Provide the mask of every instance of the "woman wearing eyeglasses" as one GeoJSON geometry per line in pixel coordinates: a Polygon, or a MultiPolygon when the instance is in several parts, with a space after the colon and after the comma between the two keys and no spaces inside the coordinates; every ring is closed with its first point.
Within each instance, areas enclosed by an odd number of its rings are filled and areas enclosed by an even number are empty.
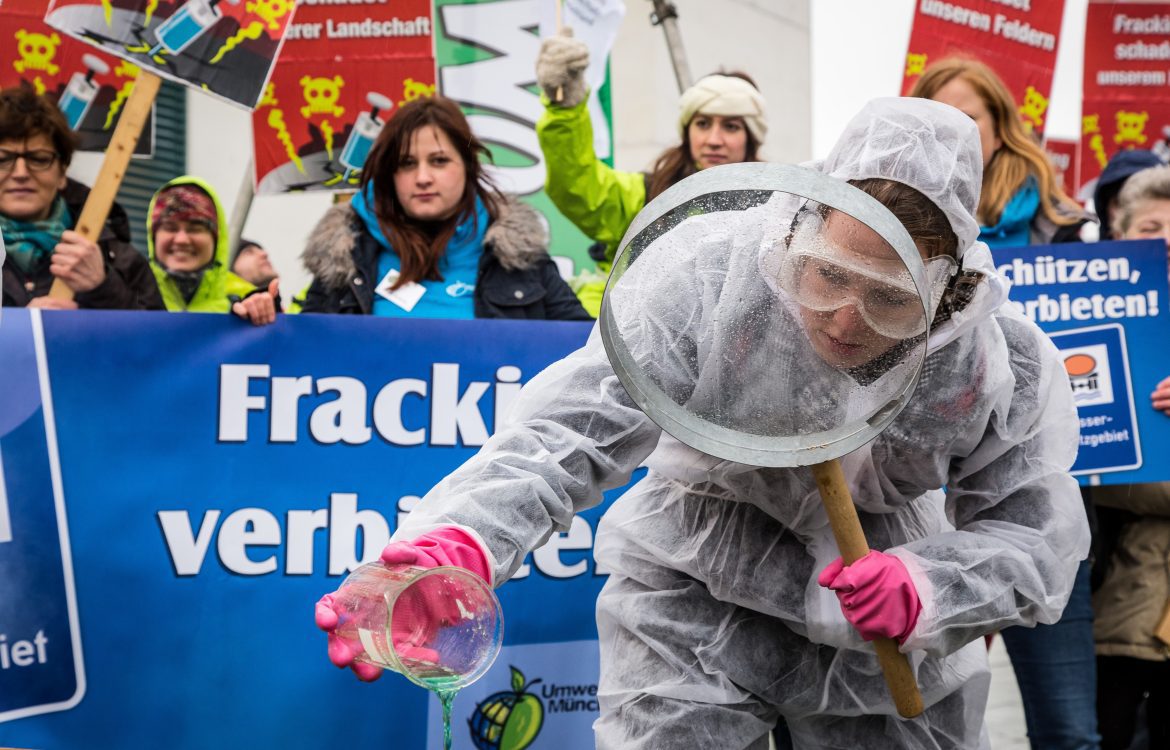
{"type": "Polygon", "coordinates": [[[0,90],[0,225],[7,254],[3,266],[3,306],[55,309],[165,309],[151,270],[144,257],[133,247],[127,213],[115,203],[96,244],[73,230],[90,189],[65,176],[75,147],[75,137],[54,102],[23,87],[0,90]],[[71,301],[47,296],[55,278],[64,282],[75,294],[71,301]]]}

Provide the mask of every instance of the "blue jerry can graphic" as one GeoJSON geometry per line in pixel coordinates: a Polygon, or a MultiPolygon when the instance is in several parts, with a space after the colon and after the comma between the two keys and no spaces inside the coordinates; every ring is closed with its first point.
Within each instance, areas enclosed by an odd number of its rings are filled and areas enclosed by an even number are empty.
{"type": "Polygon", "coordinates": [[[74,707],[85,693],[84,667],[60,473],[39,314],[8,309],[0,322],[0,351],[5,352],[5,361],[0,364],[0,617],[0,722],[74,707]]]}

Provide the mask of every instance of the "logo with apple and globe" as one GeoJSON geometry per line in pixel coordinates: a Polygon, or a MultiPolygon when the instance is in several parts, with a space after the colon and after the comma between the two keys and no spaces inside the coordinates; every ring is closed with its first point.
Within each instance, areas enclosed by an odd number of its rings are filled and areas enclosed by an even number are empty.
{"type": "Polygon", "coordinates": [[[531,745],[538,735],[544,721],[544,708],[539,696],[525,691],[542,680],[538,679],[526,684],[524,675],[517,667],[511,666],[511,691],[497,692],[478,704],[468,723],[472,741],[479,750],[523,750],[531,745]]]}

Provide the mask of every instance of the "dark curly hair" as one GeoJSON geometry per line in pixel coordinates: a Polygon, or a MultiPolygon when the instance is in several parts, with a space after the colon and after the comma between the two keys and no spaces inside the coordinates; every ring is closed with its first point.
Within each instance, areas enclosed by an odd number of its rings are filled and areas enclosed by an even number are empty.
{"type": "Polygon", "coordinates": [[[0,141],[11,140],[23,141],[38,134],[43,134],[51,140],[62,167],[68,167],[77,145],[76,137],[53,99],[45,95],[38,95],[29,87],[21,85],[0,90],[0,141]]]}

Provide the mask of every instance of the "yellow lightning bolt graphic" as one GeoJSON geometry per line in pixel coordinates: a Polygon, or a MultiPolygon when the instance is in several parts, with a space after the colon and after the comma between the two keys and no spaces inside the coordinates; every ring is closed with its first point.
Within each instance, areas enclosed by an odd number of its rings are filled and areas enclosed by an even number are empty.
{"type": "Polygon", "coordinates": [[[295,146],[283,118],[283,112],[277,107],[278,101],[275,96],[275,84],[270,82],[266,86],[260,102],[258,108],[268,106],[272,108],[268,115],[267,122],[277,133],[277,137],[285,147],[287,154],[300,173],[304,174],[303,163],[295,150],[295,146]]]}
{"type": "Polygon", "coordinates": [[[149,27],[153,13],[157,8],[158,4],[158,0],[149,0],[149,1],[145,9],[145,18],[144,25],[149,27]]]}
{"type": "Polygon", "coordinates": [[[225,43],[209,61],[212,64],[218,63],[225,55],[241,43],[245,38],[254,40],[259,38],[264,31],[264,24],[260,22],[252,22],[227,40],[225,43]]]}
{"type": "Polygon", "coordinates": [[[36,91],[37,95],[42,95],[46,92],[46,87],[40,76],[35,76],[33,83],[35,91],[36,91]]]}
{"type": "Polygon", "coordinates": [[[115,119],[122,105],[129,96],[132,90],[134,83],[132,80],[124,83],[117,93],[115,99],[110,105],[105,123],[102,130],[109,130],[112,126],[115,119]]]}
{"type": "Polygon", "coordinates": [[[331,160],[333,157],[333,142],[334,130],[329,120],[325,119],[321,123],[320,129],[325,139],[325,144],[328,156],[331,160]]]}
{"type": "Polygon", "coordinates": [[[269,126],[276,130],[277,137],[285,147],[287,155],[294,164],[299,172],[304,173],[303,164],[298,154],[296,153],[293,141],[283,118],[283,112],[279,109],[274,108],[269,113],[267,120],[269,126]]]}
{"type": "Polygon", "coordinates": [[[112,26],[112,7],[111,0],[101,0],[101,4],[103,9],[104,17],[107,26],[112,26]]]}

